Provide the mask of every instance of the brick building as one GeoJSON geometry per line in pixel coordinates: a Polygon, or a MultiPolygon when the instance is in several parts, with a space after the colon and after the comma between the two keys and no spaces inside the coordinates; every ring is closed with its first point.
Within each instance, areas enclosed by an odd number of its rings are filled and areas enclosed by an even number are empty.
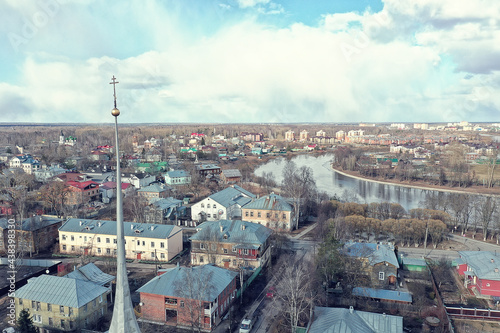
{"type": "Polygon", "coordinates": [[[237,273],[211,265],[191,267],[177,267],[161,270],[160,274],[138,289],[142,306],[141,311],[143,315],[142,319],[162,324],[197,329],[204,331],[210,331],[220,323],[221,319],[228,310],[230,305],[236,294],[236,279],[237,273]]]}

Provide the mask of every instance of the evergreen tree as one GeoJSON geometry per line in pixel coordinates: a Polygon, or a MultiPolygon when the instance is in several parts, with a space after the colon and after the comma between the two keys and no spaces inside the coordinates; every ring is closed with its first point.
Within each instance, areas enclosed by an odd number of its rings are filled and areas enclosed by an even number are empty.
{"type": "Polygon", "coordinates": [[[17,325],[16,332],[21,333],[36,333],[38,332],[36,328],[33,323],[32,317],[30,317],[30,315],[29,310],[25,309],[23,309],[20,313],[17,321],[17,325]]]}

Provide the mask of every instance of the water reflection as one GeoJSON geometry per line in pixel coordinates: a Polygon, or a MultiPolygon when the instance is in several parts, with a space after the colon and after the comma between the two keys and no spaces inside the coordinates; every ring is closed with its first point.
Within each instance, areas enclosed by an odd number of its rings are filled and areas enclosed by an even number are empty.
{"type": "MultiPolygon", "coordinates": [[[[330,163],[334,155],[327,155],[318,156],[318,157],[306,155],[296,156],[293,160],[299,168],[304,165],[312,168],[318,189],[327,193],[332,197],[335,195],[342,198],[343,196],[356,197],[358,201],[362,203],[381,202],[393,202],[401,204],[406,210],[418,208],[420,203],[425,199],[425,194],[431,191],[378,183],[347,177],[334,171],[330,167],[330,163]]],[[[254,173],[261,177],[263,172],[272,172],[277,183],[280,183],[282,179],[282,171],[286,163],[286,158],[278,158],[258,168],[254,173]]]]}

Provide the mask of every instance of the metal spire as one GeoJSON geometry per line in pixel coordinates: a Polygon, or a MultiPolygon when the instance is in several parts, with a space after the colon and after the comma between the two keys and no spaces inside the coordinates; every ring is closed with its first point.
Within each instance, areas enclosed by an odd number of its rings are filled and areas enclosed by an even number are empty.
{"type": "Polygon", "coordinates": [[[117,201],[116,205],[117,241],[117,271],[115,300],[112,319],[109,331],[111,333],[131,333],[140,332],[132,303],[127,275],[125,255],[124,230],[123,221],[123,214],[122,193],[119,149],[117,117],[120,113],[117,107],[116,100],[116,85],[118,83],[113,75],[112,80],[114,95],[114,107],[111,112],[115,119],[115,138],[116,160],[117,160],[116,169],[117,201]]]}

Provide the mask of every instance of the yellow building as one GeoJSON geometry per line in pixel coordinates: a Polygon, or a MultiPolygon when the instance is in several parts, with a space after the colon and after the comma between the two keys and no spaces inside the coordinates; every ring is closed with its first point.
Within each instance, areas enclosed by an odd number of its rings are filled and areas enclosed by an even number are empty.
{"type": "MultiPolygon", "coordinates": [[[[124,222],[125,252],[126,258],[148,260],[169,261],[183,250],[183,243],[182,230],[180,227],[173,225],[138,223],[124,222]]],[[[110,257],[116,255],[117,242],[116,231],[116,221],[101,221],[72,218],[67,220],[59,229],[59,245],[61,253],[70,254],[79,254],[97,256],[106,256],[110,257]]]]}
{"type": "Polygon", "coordinates": [[[15,298],[16,314],[19,315],[22,309],[28,309],[31,316],[32,316],[34,325],[40,328],[40,332],[67,331],[79,331],[83,328],[94,328],[98,320],[107,313],[108,305],[107,295],[111,292],[109,289],[94,283],[77,279],[47,275],[42,275],[38,277],[30,279],[26,285],[15,291],[15,298]]]}
{"type": "Polygon", "coordinates": [[[243,220],[260,224],[272,229],[282,231],[291,231],[297,227],[297,221],[294,217],[292,206],[282,197],[273,193],[269,195],[262,197],[242,207],[242,218],[243,220]]]}

